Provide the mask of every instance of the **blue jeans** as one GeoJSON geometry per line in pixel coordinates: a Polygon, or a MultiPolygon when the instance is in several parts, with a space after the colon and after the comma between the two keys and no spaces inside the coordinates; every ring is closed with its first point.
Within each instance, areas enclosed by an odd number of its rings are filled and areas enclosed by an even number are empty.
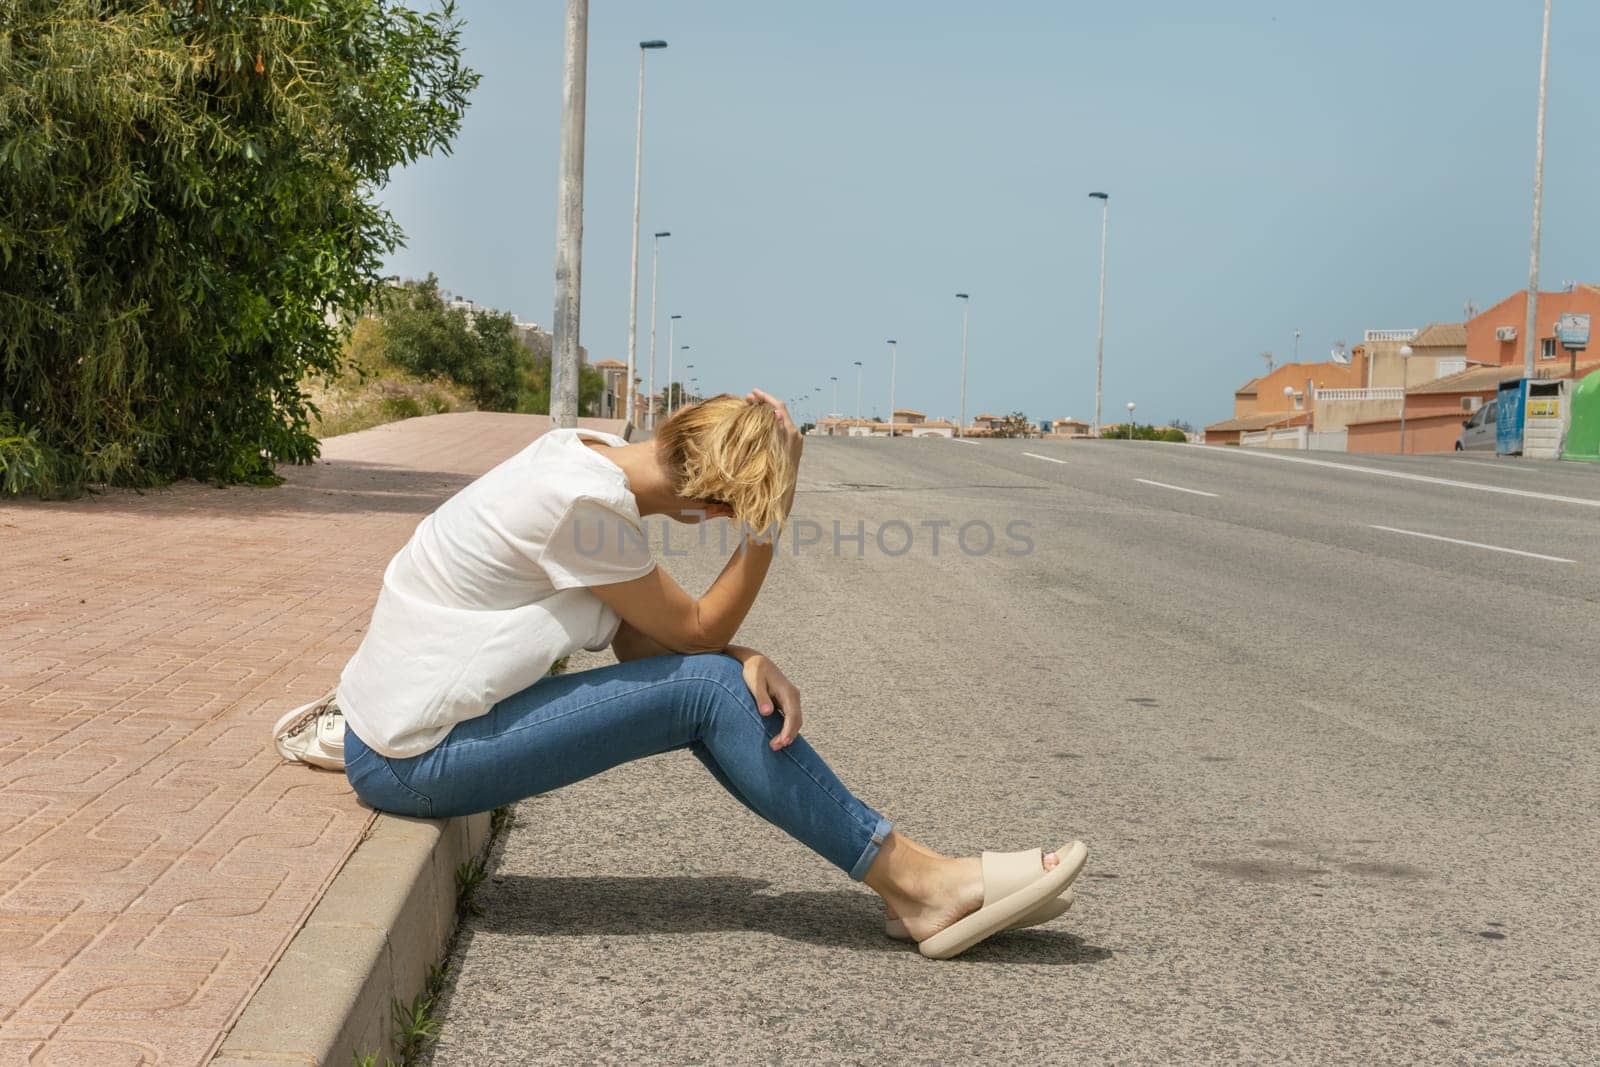
{"type": "Polygon", "coordinates": [[[687,747],[740,802],[858,880],[865,875],[891,828],[890,822],[853,796],[802,737],[775,753],[767,743],[781,729],[780,715],[762,717],[744,681],[740,664],[726,655],[657,656],[586,671],[548,677],[498,704],[482,716],[457,724],[435,748],[412,758],[388,758],[370,749],[350,730],[345,739],[346,773],[359,798],[374,808],[406,816],[440,818],[485,811],[579,781],[626,762],[687,747]]]}

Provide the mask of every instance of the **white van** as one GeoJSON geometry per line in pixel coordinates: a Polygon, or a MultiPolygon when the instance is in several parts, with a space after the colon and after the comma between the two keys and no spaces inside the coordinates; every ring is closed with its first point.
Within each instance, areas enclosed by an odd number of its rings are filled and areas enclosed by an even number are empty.
{"type": "Polygon", "coordinates": [[[1463,421],[1463,429],[1459,435],[1455,445],[1455,451],[1495,451],[1497,446],[1497,415],[1498,399],[1492,399],[1485,403],[1469,418],[1463,421]]]}

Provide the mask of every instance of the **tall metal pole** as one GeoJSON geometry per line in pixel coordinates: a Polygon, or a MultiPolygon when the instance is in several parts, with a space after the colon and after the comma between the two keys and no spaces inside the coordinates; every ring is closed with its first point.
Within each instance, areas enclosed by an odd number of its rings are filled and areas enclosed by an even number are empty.
{"type": "Polygon", "coordinates": [[[1102,234],[1100,253],[1100,276],[1095,398],[1093,436],[1099,437],[1101,419],[1101,407],[1103,376],[1103,355],[1106,273],[1106,256],[1109,213],[1109,194],[1102,192],[1093,192],[1089,197],[1100,199],[1103,205],[1102,234]]]}
{"type": "Polygon", "coordinates": [[[654,233],[652,263],[652,290],[650,310],[650,351],[648,385],[648,394],[649,398],[647,414],[649,429],[654,430],[656,423],[657,400],[654,375],[656,356],[657,299],[659,270],[659,238],[672,236],[668,230],[654,233]]]}
{"type": "Polygon", "coordinates": [[[833,384],[833,414],[837,414],[839,410],[838,399],[838,380],[837,376],[830,376],[830,379],[833,384]]]}
{"type": "Polygon", "coordinates": [[[895,383],[897,352],[897,342],[892,339],[886,342],[890,346],[891,358],[891,383],[889,413],[889,435],[892,439],[895,435],[895,383]]]}
{"type": "Polygon", "coordinates": [[[636,115],[636,148],[633,207],[627,369],[626,375],[627,395],[625,418],[631,424],[635,418],[635,389],[639,255],[640,197],[641,186],[645,59],[648,50],[667,47],[665,41],[640,41],[637,108],[636,115]]]}
{"type": "Polygon", "coordinates": [[[970,295],[965,293],[956,293],[956,297],[962,301],[963,311],[961,392],[959,421],[956,436],[963,437],[966,424],[967,364],[968,360],[968,316],[970,308],[970,295]]]}
{"type": "Polygon", "coordinates": [[[857,398],[856,413],[855,417],[858,422],[861,418],[861,410],[863,363],[862,361],[853,361],[858,370],[858,379],[857,398]]]}
{"type": "Polygon", "coordinates": [[[588,0],[568,0],[565,29],[557,232],[555,264],[555,306],[553,314],[551,416],[556,428],[573,428],[577,425],[580,366],[581,249],[582,239],[588,0]]]}
{"type": "Polygon", "coordinates": [[[1533,378],[1535,371],[1535,355],[1542,219],[1542,191],[1550,35],[1551,0],[1545,0],[1536,133],[1536,148],[1530,269],[1524,336],[1524,378],[1533,378]]]}
{"type": "Polygon", "coordinates": [[[678,314],[670,314],[669,319],[669,331],[668,354],[669,362],[665,387],[667,413],[670,419],[672,412],[673,392],[672,388],[673,376],[673,356],[675,352],[675,324],[682,316],[678,314]]]}

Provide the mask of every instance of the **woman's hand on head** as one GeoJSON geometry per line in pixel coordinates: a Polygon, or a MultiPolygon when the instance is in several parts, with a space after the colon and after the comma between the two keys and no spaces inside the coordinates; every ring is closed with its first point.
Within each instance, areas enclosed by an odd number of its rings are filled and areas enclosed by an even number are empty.
{"type": "Polygon", "coordinates": [[[786,747],[800,734],[802,722],[800,692],[768,657],[752,649],[730,646],[726,652],[741,662],[745,682],[755,700],[759,713],[766,717],[779,712],[784,720],[782,729],[768,744],[774,752],[786,747]]]}
{"type": "Polygon", "coordinates": [[[779,431],[783,436],[784,441],[797,467],[800,461],[804,440],[786,407],[782,401],[759,389],[754,389],[747,395],[746,400],[752,403],[764,403],[773,407],[776,413],[779,431]]]}

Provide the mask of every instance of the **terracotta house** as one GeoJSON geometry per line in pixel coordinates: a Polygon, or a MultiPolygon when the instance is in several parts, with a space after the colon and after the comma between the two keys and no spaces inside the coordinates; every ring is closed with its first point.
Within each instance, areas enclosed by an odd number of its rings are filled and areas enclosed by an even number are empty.
{"type": "MultiPolygon", "coordinates": [[[[1405,428],[1403,452],[1412,453],[1452,451],[1465,418],[1497,393],[1500,382],[1523,377],[1523,334],[1527,306],[1525,292],[1519,291],[1465,323],[1460,331],[1429,337],[1424,330],[1412,343],[1414,353],[1435,357],[1434,367],[1449,371],[1459,362],[1460,371],[1418,381],[1423,375],[1410,367],[1404,396],[1405,428]]],[[[1600,365],[1590,350],[1573,356],[1556,343],[1555,324],[1564,313],[1587,313],[1600,323],[1600,286],[1576,285],[1570,291],[1539,293],[1534,376],[1542,378],[1581,377],[1600,365]]],[[[1347,431],[1348,451],[1401,453],[1401,419],[1398,412],[1349,423],[1347,431]]]]}

